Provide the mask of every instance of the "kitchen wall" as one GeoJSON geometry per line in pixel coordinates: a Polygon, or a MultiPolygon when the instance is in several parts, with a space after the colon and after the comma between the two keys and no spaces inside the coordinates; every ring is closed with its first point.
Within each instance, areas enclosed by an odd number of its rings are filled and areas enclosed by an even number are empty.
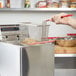
{"type": "MultiPolygon", "coordinates": [[[[0,15],[0,24],[3,23],[14,23],[25,22],[30,21],[34,23],[41,24],[43,20],[50,18],[55,14],[59,13],[61,12],[38,12],[40,11],[36,12],[24,12],[26,11],[22,12],[18,12],[20,11],[14,12],[11,11],[7,12],[2,12],[1,10],[0,15]]],[[[70,13],[74,14],[74,17],[76,17],[76,13],[74,12],[68,12],[66,13],[70,13]]]]}
{"type": "MultiPolygon", "coordinates": [[[[39,12],[40,11],[28,12],[28,11],[21,11],[21,12],[20,11],[8,11],[8,12],[6,11],[5,12],[2,12],[2,11],[0,12],[0,24],[9,24],[9,23],[31,22],[35,24],[42,24],[42,21],[44,21],[45,19],[51,18],[54,15],[58,13],[61,13],[62,12],[56,11],[56,12],[50,11],[48,12],[48,11],[45,11],[45,12],[39,12]]],[[[53,36],[53,35],[57,35],[58,33],[59,35],[62,34],[63,36],[64,32],[61,32],[61,30],[65,31],[66,32],[70,31],[70,32],[73,31],[73,32],[76,32],[75,28],[74,30],[68,26],[64,27],[64,30],[62,26],[60,29],[57,29],[58,27],[56,27],[54,29],[52,29],[50,31],[51,32],[51,36],[53,36]],[[55,30],[54,29],[57,29],[56,31],[58,32],[55,32],[55,30]],[[69,29],[70,28],[70,30],[69,29]],[[53,32],[53,33],[52,33],[53,32]],[[63,33],[63,34],[62,33],[63,33]]],[[[74,16],[72,16],[76,18],[76,14],[75,11],[71,11],[71,12],[64,12],[69,14],[73,14],[74,16]]],[[[52,26],[53,28],[54,26],[52,26]]],[[[53,25],[53,24],[52,24],[53,25]]]]}

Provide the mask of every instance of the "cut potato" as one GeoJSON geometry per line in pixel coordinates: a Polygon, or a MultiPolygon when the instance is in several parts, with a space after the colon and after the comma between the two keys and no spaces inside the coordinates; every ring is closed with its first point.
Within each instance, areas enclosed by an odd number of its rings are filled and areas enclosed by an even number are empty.
{"type": "Polygon", "coordinates": [[[55,45],[55,54],[76,54],[76,47],[64,47],[57,45],[55,45]]]}
{"type": "Polygon", "coordinates": [[[56,40],[56,43],[61,46],[72,47],[76,46],[76,40],[56,40]]]}
{"type": "Polygon", "coordinates": [[[65,51],[64,47],[56,45],[55,46],[55,51],[54,49],[56,55],[57,54],[64,54],[65,52],[65,51]]]}
{"type": "Polygon", "coordinates": [[[36,40],[29,38],[27,38],[21,42],[24,44],[31,44],[37,42],[36,40]]]}

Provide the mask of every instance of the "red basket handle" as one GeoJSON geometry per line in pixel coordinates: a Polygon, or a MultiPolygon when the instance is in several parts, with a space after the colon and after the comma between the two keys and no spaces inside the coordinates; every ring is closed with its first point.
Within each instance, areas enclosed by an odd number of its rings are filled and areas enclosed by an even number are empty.
{"type": "MultiPolygon", "coordinates": [[[[61,18],[73,16],[72,14],[67,14],[69,15],[61,16],[61,18]]],[[[48,19],[45,21],[52,21],[52,19],[48,19]]]]}
{"type": "Polygon", "coordinates": [[[76,33],[70,33],[68,34],[66,35],[68,36],[76,36],[76,33]]]}

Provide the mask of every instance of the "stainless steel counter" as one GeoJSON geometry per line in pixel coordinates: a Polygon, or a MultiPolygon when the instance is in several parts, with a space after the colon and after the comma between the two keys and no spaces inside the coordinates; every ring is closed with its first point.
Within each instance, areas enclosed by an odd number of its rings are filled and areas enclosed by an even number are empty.
{"type": "Polygon", "coordinates": [[[30,47],[26,46],[28,47],[24,46],[20,46],[7,43],[0,42],[0,76],[54,76],[54,50],[53,52],[54,48],[54,45],[50,44],[46,44],[39,46],[28,46],[30,47]]]}

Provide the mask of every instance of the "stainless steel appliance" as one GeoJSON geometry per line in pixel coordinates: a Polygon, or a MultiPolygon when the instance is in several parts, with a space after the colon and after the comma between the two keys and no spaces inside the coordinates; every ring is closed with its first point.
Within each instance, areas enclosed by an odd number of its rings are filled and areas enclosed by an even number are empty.
{"type": "Polygon", "coordinates": [[[26,32],[27,28],[26,30],[26,26],[22,26],[17,24],[13,25],[0,25],[1,29],[2,37],[3,38],[1,43],[0,41],[0,76],[54,76],[54,54],[53,49],[54,51],[54,45],[51,43],[44,44],[40,45],[33,46],[27,45],[29,46],[23,46],[19,44],[20,41],[26,37],[28,37],[28,32],[26,32]]]}
{"type": "Polygon", "coordinates": [[[64,47],[68,49],[65,49],[63,53],[57,53],[55,57],[55,76],[76,76],[76,48],[75,50],[73,49],[72,48],[75,48],[76,46],[75,41],[76,43],[76,34],[74,33],[72,34],[68,34],[68,37],[66,38],[62,38],[58,40],[61,41],[61,42],[58,42],[61,44],[56,44],[61,47],[60,45],[64,46],[61,48],[61,50],[62,52],[64,47]],[[63,43],[64,40],[65,43],[63,43]],[[62,44],[60,43],[62,42],[62,44]],[[75,42],[72,42],[73,41],[75,42]],[[66,45],[66,43],[67,43],[67,44],[66,45]],[[73,45],[72,46],[72,44],[73,44],[73,45]],[[71,50],[70,49],[71,47],[71,50]]]}

